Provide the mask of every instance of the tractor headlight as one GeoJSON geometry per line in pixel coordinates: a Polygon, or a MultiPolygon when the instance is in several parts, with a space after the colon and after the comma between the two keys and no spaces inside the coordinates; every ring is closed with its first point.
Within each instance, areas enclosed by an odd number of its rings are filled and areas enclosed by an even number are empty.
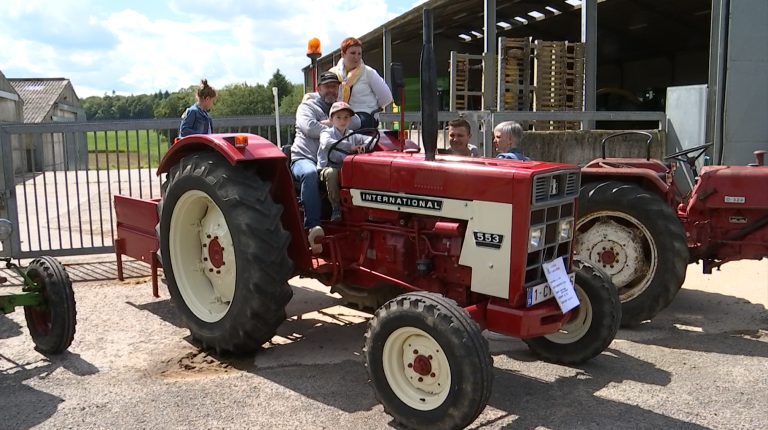
{"type": "Polygon", "coordinates": [[[10,238],[13,230],[12,225],[10,221],[6,219],[0,218],[0,241],[4,241],[10,238]]]}
{"type": "Polygon", "coordinates": [[[535,227],[531,228],[529,235],[529,243],[528,250],[529,252],[534,251],[539,249],[543,246],[544,240],[544,236],[545,226],[535,227]]]}
{"type": "Polygon", "coordinates": [[[558,227],[558,241],[561,242],[567,241],[572,239],[573,233],[573,228],[574,222],[573,218],[571,218],[560,221],[558,227]]]}

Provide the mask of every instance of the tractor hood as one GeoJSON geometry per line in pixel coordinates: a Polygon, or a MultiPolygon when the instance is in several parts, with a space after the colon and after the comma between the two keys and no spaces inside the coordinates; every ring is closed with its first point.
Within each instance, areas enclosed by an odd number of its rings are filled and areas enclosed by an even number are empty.
{"type": "Polygon", "coordinates": [[[503,203],[530,203],[534,175],[569,170],[578,171],[579,167],[575,165],[545,162],[482,158],[437,154],[434,161],[426,161],[423,153],[376,152],[369,154],[350,156],[346,157],[341,172],[341,183],[344,188],[352,188],[469,200],[478,200],[503,203]]]}

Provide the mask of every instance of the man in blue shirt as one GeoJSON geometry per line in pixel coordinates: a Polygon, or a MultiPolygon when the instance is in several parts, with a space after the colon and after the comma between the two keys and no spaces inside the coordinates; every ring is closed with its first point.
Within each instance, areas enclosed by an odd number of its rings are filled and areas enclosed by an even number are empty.
{"type": "Polygon", "coordinates": [[[521,125],[513,121],[506,121],[497,125],[494,129],[494,146],[498,154],[496,158],[527,161],[532,161],[527,157],[517,148],[523,137],[523,129],[521,125]]]}

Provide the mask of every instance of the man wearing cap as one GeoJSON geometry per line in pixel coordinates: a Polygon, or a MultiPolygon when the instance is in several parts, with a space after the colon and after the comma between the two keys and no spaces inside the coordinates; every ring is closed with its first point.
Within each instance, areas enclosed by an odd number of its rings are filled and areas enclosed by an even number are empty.
{"type": "MultiPolygon", "coordinates": [[[[334,72],[323,72],[320,76],[318,82],[318,92],[301,102],[296,113],[296,133],[291,149],[291,172],[301,183],[301,198],[304,210],[304,226],[308,231],[309,242],[315,252],[320,252],[323,248],[314,242],[324,236],[323,230],[320,226],[320,218],[321,204],[319,192],[319,175],[317,169],[320,133],[327,127],[332,126],[328,118],[331,105],[337,100],[340,81],[334,72]]],[[[360,119],[356,116],[352,116],[349,126],[350,131],[360,128],[360,119]]]]}

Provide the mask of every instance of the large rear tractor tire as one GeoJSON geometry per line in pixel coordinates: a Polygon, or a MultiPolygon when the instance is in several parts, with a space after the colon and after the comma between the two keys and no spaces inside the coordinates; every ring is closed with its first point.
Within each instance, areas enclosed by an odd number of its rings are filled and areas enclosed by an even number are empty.
{"type": "Polygon", "coordinates": [[[622,311],[617,290],[613,284],[590,263],[578,256],[574,256],[574,266],[576,273],[574,286],[580,305],[572,310],[572,315],[558,333],[523,340],[530,349],[541,358],[549,362],[568,365],[584,363],[605,351],[614,339],[619,329],[622,311]]]}
{"type": "Polygon", "coordinates": [[[55,258],[45,256],[33,260],[26,270],[26,275],[36,283],[43,298],[43,305],[39,307],[35,306],[25,306],[24,311],[27,325],[36,348],[39,352],[46,354],[59,354],[67,350],[73,341],[76,329],[76,304],[71,280],[62,264],[55,258]]]}
{"type": "Polygon", "coordinates": [[[202,343],[204,349],[212,349],[219,353],[245,354],[253,352],[275,335],[276,330],[286,318],[285,308],[293,294],[287,281],[293,270],[293,263],[286,253],[291,235],[283,229],[280,220],[282,207],[274,203],[269,193],[270,183],[259,178],[253,166],[233,166],[218,153],[203,153],[187,156],[170,170],[158,209],[160,220],[158,227],[162,263],[172,301],[190,330],[193,337],[202,343]]]}
{"type": "Polygon", "coordinates": [[[622,303],[622,325],[631,326],[653,318],[670,304],[683,284],[685,279],[689,256],[685,234],[674,210],[657,195],[636,185],[613,181],[586,184],[581,190],[579,200],[575,252],[593,263],[609,275],[619,291],[619,296],[622,303]]]}
{"type": "Polygon", "coordinates": [[[365,365],[376,396],[387,412],[399,422],[412,429],[463,429],[474,421],[487,405],[492,386],[492,361],[487,341],[481,334],[481,329],[465,310],[449,299],[434,293],[416,292],[402,295],[388,302],[377,311],[369,322],[364,349],[365,365]]]}

